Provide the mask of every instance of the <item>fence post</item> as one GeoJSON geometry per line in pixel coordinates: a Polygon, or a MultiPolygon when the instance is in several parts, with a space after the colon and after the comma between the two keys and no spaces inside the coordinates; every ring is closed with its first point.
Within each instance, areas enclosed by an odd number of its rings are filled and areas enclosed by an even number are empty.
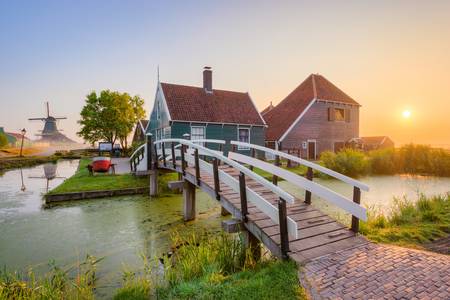
{"type": "Polygon", "coordinates": [[[213,170],[214,188],[217,200],[220,200],[220,193],[219,195],[220,189],[219,177],[218,168],[218,160],[219,159],[215,158],[213,160],[213,170]]]}
{"type": "MultiPolygon", "coordinates": [[[[361,195],[361,191],[360,188],[355,186],[353,192],[353,202],[359,204],[360,204],[361,195]]],[[[358,233],[359,231],[359,220],[357,217],[353,216],[352,217],[352,223],[351,228],[353,232],[358,233]]]]}
{"type": "MultiPolygon", "coordinates": [[[[251,151],[251,157],[254,158],[255,156],[255,148],[252,148],[251,151]]],[[[250,170],[254,171],[253,170],[253,165],[250,165],[249,169],[250,167],[250,170]]]]}
{"type": "MultiPolygon", "coordinates": [[[[313,171],[311,167],[308,167],[307,170],[306,174],[306,178],[311,181],[313,180],[313,171]]],[[[307,190],[305,192],[305,201],[303,201],[307,204],[311,204],[311,192],[307,190]]]]}
{"type": "Polygon", "coordinates": [[[199,152],[197,148],[194,151],[195,168],[195,172],[196,176],[197,185],[200,185],[200,174],[199,157],[199,152]]]}
{"type": "Polygon", "coordinates": [[[164,167],[166,167],[167,166],[166,161],[165,145],[165,143],[163,142],[160,144],[162,145],[162,149],[163,163],[164,167]]]}
{"type": "Polygon", "coordinates": [[[280,238],[280,242],[282,257],[283,259],[287,259],[288,257],[287,253],[290,251],[289,248],[289,239],[287,225],[287,218],[286,203],[284,199],[280,198],[278,201],[279,221],[280,238]]]}
{"type": "Polygon", "coordinates": [[[173,167],[176,171],[176,161],[175,146],[173,141],[171,144],[171,148],[172,158],[173,167]]]}
{"type": "MultiPolygon", "coordinates": [[[[275,166],[279,166],[280,162],[279,164],[280,159],[279,155],[277,155],[275,156],[275,160],[274,164],[275,166]]],[[[272,177],[272,183],[275,185],[277,185],[278,181],[278,176],[274,175],[272,177]]]]}
{"type": "Polygon", "coordinates": [[[147,170],[151,170],[153,166],[152,163],[152,135],[151,133],[147,133],[146,136],[146,141],[147,159],[147,170]]]}
{"type": "Polygon", "coordinates": [[[246,189],[245,174],[241,172],[240,171],[239,178],[240,195],[241,207],[242,221],[245,222],[249,221],[248,220],[247,216],[248,214],[248,209],[247,200],[246,189]]]}

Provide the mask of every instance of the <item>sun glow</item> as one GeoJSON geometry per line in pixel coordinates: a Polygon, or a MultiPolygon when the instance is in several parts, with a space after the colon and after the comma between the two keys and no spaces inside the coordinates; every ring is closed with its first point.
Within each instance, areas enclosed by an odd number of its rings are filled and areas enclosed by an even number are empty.
{"type": "Polygon", "coordinates": [[[407,110],[403,111],[402,114],[403,118],[407,118],[406,119],[411,117],[411,111],[407,110]]]}

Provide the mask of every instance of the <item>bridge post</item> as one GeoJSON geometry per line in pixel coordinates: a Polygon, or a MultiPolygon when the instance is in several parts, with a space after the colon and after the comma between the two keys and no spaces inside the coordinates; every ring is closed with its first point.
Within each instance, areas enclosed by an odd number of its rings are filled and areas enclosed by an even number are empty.
{"type": "Polygon", "coordinates": [[[171,143],[171,147],[172,163],[173,167],[176,171],[176,160],[175,149],[174,142],[171,143]]]}
{"type": "MultiPolygon", "coordinates": [[[[306,178],[311,181],[313,180],[313,171],[311,167],[308,167],[307,169],[306,178]]],[[[311,192],[307,190],[305,192],[305,201],[303,201],[307,204],[311,204],[311,192]]]]}
{"type": "Polygon", "coordinates": [[[218,160],[219,159],[215,158],[213,160],[213,172],[214,188],[216,196],[216,200],[220,200],[220,186],[218,168],[218,160]]]}
{"type": "Polygon", "coordinates": [[[158,145],[154,144],[154,157],[155,155],[154,162],[154,167],[152,168],[157,169],[158,167],[158,157],[157,146],[158,145]]]}
{"type": "Polygon", "coordinates": [[[196,215],[196,200],[195,185],[186,180],[184,180],[183,186],[183,190],[184,212],[184,221],[187,221],[194,220],[196,215]]]}
{"type": "Polygon", "coordinates": [[[151,170],[153,166],[152,163],[152,135],[151,133],[147,133],[146,136],[146,146],[147,154],[146,152],[147,158],[147,170],[151,170]]]}
{"type": "Polygon", "coordinates": [[[243,239],[243,243],[245,248],[250,250],[251,255],[254,260],[257,261],[261,258],[261,246],[260,242],[251,232],[247,230],[243,230],[242,233],[243,239]]]}
{"type": "MultiPolygon", "coordinates": [[[[255,158],[255,148],[252,148],[251,151],[251,157],[254,158],[255,158]]],[[[250,164],[249,169],[253,171],[253,165],[251,165],[250,164]]]]}
{"type": "Polygon", "coordinates": [[[161,144],[162,148],[163,164],[165,168],[167,166],[166,159],[165,146],[165,142],[163,142],[161,144]]]}
{"type": "MultiPolygon", "coordinates": [[[[279,166],[280,164],[280,159],[279,155],[277,155],[275,156],[275,160],[274,164],[275,166],[279,166]]],[[[275,185],[277,185],[278,181],[278,176],[274,175],[272,177],[272,183],[275,185]]]]}
{"type": "Polygon", "coordinates": [[[246,189],[245,174],[241,172],[240,171],[239,178],[240,196],[241,208],[242,220],[244,223],[248,221],[247,217],[248,213],[247,197],[246,193],[246,189]]]}
{"type": "Polygon", "coordinates": [[[287,224],[287,216],[286,203],[284,199],[280,198],[278,201],[279,220],[280,240],[280,244],[282,256],[283,259],[287,259],[288,257],[287,253],[290,251],[289,248],[289,240],[287,224]]]}
{"type": "MultiPolygon", "coordinates": [[[[361,192],[360,188],[355,186],[354,188],[353,195],[353,202],[360,204],[361,192]]],[[[352,221],[351,230],[356,233],[360,232],[359,231],[359,219],[357,218],[358,217],[352,216],[352,221]]]]}

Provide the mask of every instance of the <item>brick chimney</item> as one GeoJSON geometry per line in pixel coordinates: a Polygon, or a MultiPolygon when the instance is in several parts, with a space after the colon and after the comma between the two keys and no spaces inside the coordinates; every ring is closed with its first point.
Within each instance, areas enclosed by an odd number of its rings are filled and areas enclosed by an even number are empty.
{"type": "Polygon", "coordinates": [[[203,72],[203,87],[207,93],[213,93],[212,86],[212,71],[211,67],[205,66],[203,72]]]}

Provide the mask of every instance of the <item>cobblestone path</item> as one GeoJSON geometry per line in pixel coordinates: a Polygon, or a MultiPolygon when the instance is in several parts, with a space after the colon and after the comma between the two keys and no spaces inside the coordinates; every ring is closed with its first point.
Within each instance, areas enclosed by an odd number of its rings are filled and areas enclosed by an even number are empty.
{"type": "Polygon", "coordinates": [[[312,299],[445,299],[450,300],[450,256],[430,252],[378,244],[369,243],[351,249],[321,257],[308,262],[303,268],[302,283],[307,284],[312,299]]]}

